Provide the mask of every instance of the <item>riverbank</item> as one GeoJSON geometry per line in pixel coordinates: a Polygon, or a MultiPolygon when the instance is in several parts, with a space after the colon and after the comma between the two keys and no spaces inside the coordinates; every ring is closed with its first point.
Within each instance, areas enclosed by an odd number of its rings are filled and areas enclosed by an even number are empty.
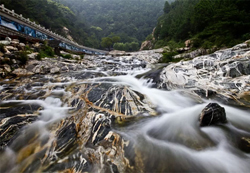
{"type": "MultiPolygon", "coordinates": [[[[120,56],[108,55],[104,56],[90,55],[85,55],[83,59],[68,59],[58,56],[51,58],[36,59],[29,58],[26,64],[13,63],[17,68],[10,71],[0,82],[0,163],[0,172],[61,172],[153,172],[158,171],[171,172],[245,172],[250,169],[249,164],[250,119],[249,114],[249,67],[250,49],[247,44],[243,43],[232,48],[218,51],[213,54],[197,57],[191,60],[183,61],[177,63],[157,64],[163,55],[155,50],[132,53],[120,56]],[[19,73],[13,73],[19,69],[19,73]]],[[[28,54],[37,54],[34,47],[34,51],[28,54]]],[[[19,60],[13,56],[10,60],[19,60]]]]}

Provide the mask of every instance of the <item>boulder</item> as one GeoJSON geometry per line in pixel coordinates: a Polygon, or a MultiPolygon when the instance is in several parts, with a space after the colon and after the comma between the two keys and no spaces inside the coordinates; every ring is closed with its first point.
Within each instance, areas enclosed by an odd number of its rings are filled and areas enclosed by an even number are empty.
{"type": "Polygon", "coordinates": [[[11,67],[7,64],[2,65],[4,66],[4,70],[7,72],[11,72],[11,67]]]}
{"type": "Polygon", "coordinates": [[[11,45],[15,46],[19,45],[20,41],[18,39],[14,39],[11,41],[11,45]]]}
{"type": "Polygon", "coordinates": [[[17,68],[19,69],[15,69],[12,73],[18,76],[24,76],[28,75],[32,75],[35,74],[26,70],[27,69],[17,68]]]}
{"type": "MultiPolygon", "coordinates": [[[[2,49],[4,49],[4,53],[7,55],[11,54],[9,50],[5,47],[2,49]]],[[[0,44],[1,44],[1,43],[0,42],[0,44]]]]}
{"type": "Polygon", "coordinates": [[[147,40],[148,41],[144,41],[141,45],[140,51],[143,50],[149,50],[153,48],[153,46],[152,42],[147,40]]]}
{"type": "Polygon", "coordinates": [[[11,46],[5,46],[5,48],[9,51],[17,51],[19,50],[15,47],[11,46]]]}
{"type": "Polygon", "coordinates": [[[30,58],[28,59],[34,59],[32,60],[36,59],[36,56],[40,53],[36,52],[34,53],[33,53],[26,55],[30,58]]]}
{"type": "Polygon", "coordinates": [[[38,43],[33,44],[32,46],[35,48],[40,48],[40,43],[36,42],[38,43]]]}
{"type": "Polygon", "coordinates": [[[125,51],[113,50],[114,51],[110,51],[109,54],[109,55],[116,56],[121,56],[126,54],[126,52],[125,51]]]}
{"type": "Polygon", "coordinates": [[[20,43],[19,46],[23,47],[27,46],[23,43],[20,43]]]}
{"type": "Polygon", "coordinates": [[[59,73],[60,72],[60,68],[56,67],[55,67],[51,69],[50,70],[51,75],[52,74],[59,73]]]}
{"type": "Polygon", "coordinates": [[[239,146],[241,150],[247,153],[250,153],[250,139],[248,136],[248,138],[246,137],[242,137],[239,143],[239,146]]]}
{"type": "Polygon", "coordinates": [[[11,44],[11,42],[6,40],[2,40],[1,39],[0,44],[7,45],[11,44]]]}
{"type": "Polygon", "coordinates": [[[63,66],[61,69],[62,72],[68,72],[69,70],[70,69],[66,66],[63,66]]]}
{"type": "Polygon", "coordinates": [[[9,37],[6,37],[5,40],[11,42],[13,40],[9,37]]]}
{"type": "Polygon", "coordinates": [[[185,46],[188,47],[190,47],[192,43],[192,41],[190,40],[186,40],[185,42],[185,46]]]}
{"type": "Polygon", "coordinates": [[[219,104],[215,103],[209,103],[202,111],[199,118],[200,125],[201,127],[206,126],[214,125],[222,123],[227,123],[226,115],[224,107],[221,107],[219,104]]]}

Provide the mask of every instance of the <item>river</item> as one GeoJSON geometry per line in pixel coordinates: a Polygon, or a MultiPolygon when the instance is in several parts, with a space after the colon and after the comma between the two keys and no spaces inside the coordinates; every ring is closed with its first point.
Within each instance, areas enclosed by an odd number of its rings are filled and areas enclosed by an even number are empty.
{"type": "Polygon", "coordinates": [[[244,144],[250,136],[250,116],[248,107],[225,104],[219,100],[207,99],[192,94],[183,89],[168,90],[155,87],[157,75],[155,68],[160,69],[162,65],[153,65],[143,60],[132,56],[116,57],[105,56],[95,57],[86,57],[87,64],[84,69],[72,72],[57,74],[38,74],[28,77],[19,77],[2,80],[0,88],[0,108],[1,112],[0,117],[1,146],[0,155],[0,172],[110,172],[242,172],[250,172],[250,158],[249,149],[245,148],[244,144]],[[199,123],[199,116],[201,112],[209,103],[216,103],[225,108],[227,123],[201,127],[199,123]]]}

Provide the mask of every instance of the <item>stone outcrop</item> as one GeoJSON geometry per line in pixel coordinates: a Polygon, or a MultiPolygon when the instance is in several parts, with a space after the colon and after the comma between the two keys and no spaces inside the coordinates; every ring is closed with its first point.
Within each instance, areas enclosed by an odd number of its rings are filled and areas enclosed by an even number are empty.
{"type": "Polygon", "coordinates": [[[201,127],[206,126],[215,125],[221,123],[226,123],[227,121],[225,110],[225,109],[218,104],[216,103],[209,103],[202,111],[199,118],[199,122],[201,127]]]}
{"type": "Polygon", "coordinates": [[[140,51],[145,50],[151,50],[153,48],[153,44],[152,41],[148,40],[147,40],[143,42],[142,42],[141,46],[140,51]]]}
{"type": "Polygon", "coordinates": [[[230,103],[244,105],[250,105],[249,100],[246,100],[244,95],[247,94],[250,89],[249,83],[250,79],[249,73],[250,61],[249,57],[250,55],[250,49],[246,43],[242,43],[231,48],[217,51],[212,54],[208,55],[200,56],[188,61],[181,61],[177,63],[173,63],[164,68],[160,74],[161,82],[157,84],[159,88],[163,88],[171,90],[174,89],[181,89],[185,88],[190,90],[191,92],[198,93],[202,90],[206,92],[205,97],[208,97],[208,91],[217,94],[213,94],[213,98],[217,97],[220,101],[222,99],[226,103],[230,103]]]}

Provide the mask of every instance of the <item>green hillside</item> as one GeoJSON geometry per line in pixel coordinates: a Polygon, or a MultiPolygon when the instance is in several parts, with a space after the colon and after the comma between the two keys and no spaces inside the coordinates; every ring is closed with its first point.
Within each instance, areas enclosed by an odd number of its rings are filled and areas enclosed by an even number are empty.
{"type": "Polygon", "coordinates": [[[158,20],[157,26],[154,35],[156,39],[155,47],[162,47],[170,44],[181,45],[185,40],[189,39],[193,39],[193,46],[196,47],[210,48],[214,46],[219,47],[229,47],[241,42],[247,39],[250,39],[250,1],[242,0],[215,0],[217,1],[209,0],[177,0],[170,4],[166,2],[164,9],[164,13],[158,20]]]}
{"type": "MultiPolygon", "coordinates": [[[[120,37],[120,43],[129,43],[129,46],[135,47],[132,45],[139,45],[153,30],[157,22],[158,17],[163,14],[162,10],[164,6],[165,0],[53,0],[63,4],[69,7],[76,14],[77,18],[85,19],[85,20],[91,28],[94,33],[91,38],[96,38],[100,44],[102,37],[111,37],[115,35],[120,37]]],[[[128,48],[128,44],[126,45],[128,48]]],[[[137,46],[137,50],[139,47],[137,46]]]]}

